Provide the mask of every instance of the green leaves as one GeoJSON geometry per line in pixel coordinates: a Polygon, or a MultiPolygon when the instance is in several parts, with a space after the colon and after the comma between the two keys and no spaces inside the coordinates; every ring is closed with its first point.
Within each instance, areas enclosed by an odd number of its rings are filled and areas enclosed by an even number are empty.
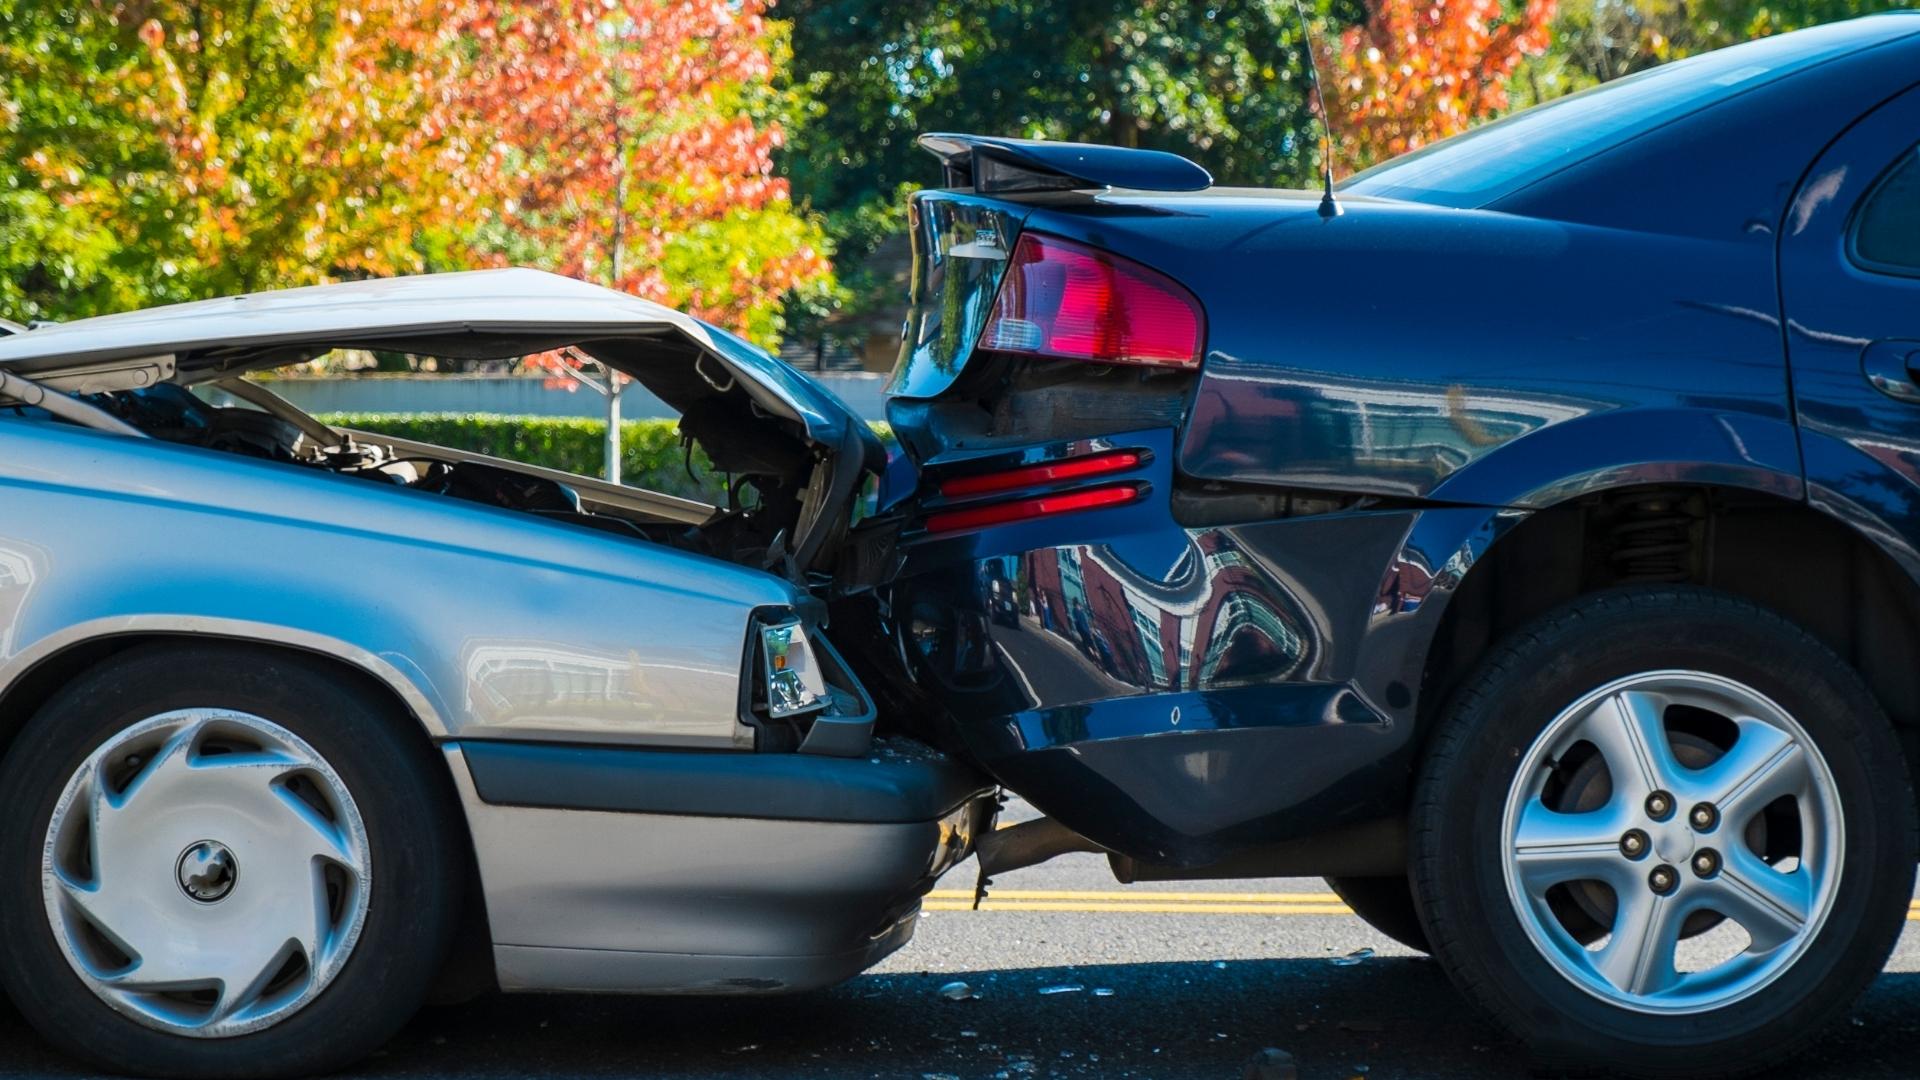
{"type": "Polygon", "coordinates": [[[1762,36],[1883,11],[1914,7],[1914,0],[1627,0],[1561,0],[1559,16],[1552,25],[1554,45],[1547,56],[1523,69],[1516,80],[1516,95],[1525,103],[1554,96],[1672,60],[1762,36]]]}
{"type": "MultiPolygon", "coordinates": [[[[447,413],[339,413],[320,417],[327,424],[386,434],[588,476],[602,475],[606,422],[594,419],[447,413]]],[[[725,476],[712,472],[703,453],[694,452],[691,477],[674,420],[656,419],[622,423],[622,476],[627,485],[725,505],[725,476]]]]}
{"type": "Polygon", "coordinates": [[[780,0],[776,13],[793,21],[793,78],[809,97],[808,118],[781,157],[800,203],[824,210],[851,301],[836,327],[857,339],[874,326],[897,322],[904,290],[889,274],[865,272],[863,262],[904,226],[896,211],[907,189],[937,180],[936,163],[912,145],[917,133],[961,131],[1142,146],[1185,154],[1207,167],[1221,184],[1304,184],[1318,169],[1317,133],[1306,105],[1305,52],[1290,0],[993,0],[937,0],[909,5],[879,0],[780,0]]]}
{"type": "Polygon", "coordinates": [[[787,55],[786,25],[764,19],[762,0],[153,0],[131,5],[111,0],[0,0],[0,311],[13,318],[69,318],[186,299],[345,278],[523,262],[612,285],[697,314],[777,346],[784,295],[820,299],[832,290],[827,241],[816,218],[794,208],[770,158],[797,103],[778,75],[787,55]]]}

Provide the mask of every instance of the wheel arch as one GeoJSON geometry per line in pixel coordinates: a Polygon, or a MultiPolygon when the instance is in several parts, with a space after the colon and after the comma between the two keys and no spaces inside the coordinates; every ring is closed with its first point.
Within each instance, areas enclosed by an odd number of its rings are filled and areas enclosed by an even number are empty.
{"type": "Polygon", "coordinates": [[[343,641],[309,631],[262,622],[193,616],[117,616],[69,626],[18,651],[0,671],[0,753],[13,730],[57,689],[62,679],[119,651],[144,643],[172,641],[191,642],[217,640],[275,648],[326,661],[347,673],[411,717],[430,740],[449,735],[441,709],[416,678],[407,674],[392,660],[343,641]]]}
{"type": "MultiPolygon", "coordinates": [[[[428,698],[391,664],[348,645],[315,635],[262,624],[220,625],[222,620],[187,620],[111,620],[113,628],[80,626],[54,640],[41,642],[15,659],[0,690],[0,758],[5,756],[23,725],[71,679],[119,654],[145,646],[226,644],[293,655],[327,668],[334,677],[389,705],[443,771],[446,759],[435,744],[445,730],[428,698]]],[[[454,815],[460,835],[454,840],[466,863],[464,898],[456,939],[433,995],[438,1000],[464,999],[493,986],[490,930],[470,827],[464,812],[454,815]]],[[[451,771],[442,773],[453,804],[462,807],[451,771]]]]}
{"type": "Polygon", "coordinates": [[[1920,586],[1882,546],[1854,525],[1807,503],[1769,491],[1707,483],[1638,483],[1583,492],[1540,508],[1493,539],[1463,576],[1443,611],[1427,651],[1419,702],[1423,731],[1491,646],[1514,629],[1579,596],[1626,584],[1669,582],[1694,584],[1745,597],[1804,626],[1859,672],[1896,727],[1911,768],[1920,773],[1920,667],[1910,659],[1920,640],[1920,586]]]}

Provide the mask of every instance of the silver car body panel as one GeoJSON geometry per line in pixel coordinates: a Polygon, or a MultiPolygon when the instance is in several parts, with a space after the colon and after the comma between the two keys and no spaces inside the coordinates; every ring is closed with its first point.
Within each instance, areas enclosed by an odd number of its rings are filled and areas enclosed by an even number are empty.
{"type": "Polygon", "coordinates": [[[667,548],[543,522],[511,511],[215,451],[19,418],[0,422],[0,660],[0,692],[41,659],[89,637],[146,632],[208,633],[291,644],[338,657],[369,671],[408,702],[433,735],[718,748],[751,747],[753,733],[740,719],[740,681],[752,611],[798,603],[794,587],[770,574],[667,548]]]}
{"type": "MultiPolygon", "coordinates": [[[[771,573],[624,536],[329,471],[67,423],[28,411],[0,414],[0,701],[36,669],[73,649],[121,637],[161,635],[270,643],[333,657],[385,685],[442,749],[472,837],[499,982],[508,989],[745,993],[824,986],[860,971],[910,938],[921,892],[966,851],[992,810],[983,790],[955,805],[913,810],[905,819],[794,820],[764,788],[720,786],[742,816],[586,808],[489,803],[478,795],[463,747],[540,743],[566,757],[694,749],[703,760],[759,760],[742,685],[758,618],[813,607],[798,586],[771,573]]],[[[158,381],[217,382],[318,345],[429,337],[484,352],[531,340],[674,334],[703,347],[703,379],[739,380],[765,415],[796,421],[825,446],[871,451],[872,434],[823,391],[746,344],[656,305],[546,274],[506,271],[351,284],[210,301],[0,335],[0,367],[47,389],[108,390],[158,381]]],[[[568,480],[582,496],[690,523],[706,519],[710,507],[568,480]]],[[[827,775],[801,767],[802,783],[827,775]]]]}
{"type": "Polygon", "coordinates": [[[656,993],[761,993],[832,985],[868,967],[910,939],[919,906],[919,890],[965,851],[948,842],[954,830],[968,828],[980,808],[968,803],[938,821],[881,824],[584,811],[487,804],[479,797],[457,744],[444,747],[474,836],[501,988],[656,993]]]}

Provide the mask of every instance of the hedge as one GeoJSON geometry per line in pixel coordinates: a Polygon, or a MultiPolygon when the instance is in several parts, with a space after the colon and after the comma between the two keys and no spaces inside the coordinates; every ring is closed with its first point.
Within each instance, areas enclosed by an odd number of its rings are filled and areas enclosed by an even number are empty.
{"type": "MultiPolygon", "coordinates": [[[[328,425],[355,428],[589,476],[603,473],[605,421],[585,418],[455,413],[331,413],[318,417],[328,425]]],[[[704,455],[695,450],[691,464],[693,476],[689,476],[685,449],[681,446],[674,419],[648,419],[622,422],[622,479],[626,484],[723,505],[725,476],[711,472],[704,455]]]]}

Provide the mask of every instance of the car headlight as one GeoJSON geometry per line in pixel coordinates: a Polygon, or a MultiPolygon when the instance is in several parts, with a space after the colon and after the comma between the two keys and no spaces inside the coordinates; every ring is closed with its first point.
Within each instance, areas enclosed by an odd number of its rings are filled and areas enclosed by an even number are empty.
{"type": "Polygon", "coordinates": [[[760,629],[763,676],[769,715],[775,719],[791,716],[822,708],[830,702],[823,673],[800,620],[791,619],[780,623],[764,626],[760,629]]]}

